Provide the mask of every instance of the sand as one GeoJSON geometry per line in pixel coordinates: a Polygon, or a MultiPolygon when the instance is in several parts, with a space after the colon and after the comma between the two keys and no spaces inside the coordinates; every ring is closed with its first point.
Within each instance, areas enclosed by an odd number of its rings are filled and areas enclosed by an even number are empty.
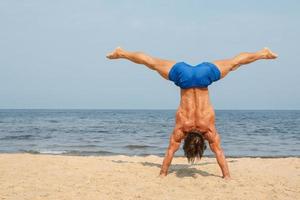
{"type": "Polygon", "coordinates": [[[88,157],[76,156],[43,155],[23,154],[0,154],[0,199],[11,199],[15,200],[22,199],[34,200],[41,199],[46,200],[51,199],[55,200],[64,199],[97,199],[101,200],[112,199],[153,199],[158,200],[171,199],[240,199],[300,199],[300,158],[278,158],[274,159],[250,158],[228,158],[229,165],[233,179],[229,181],[225,181],[220,177],[221,173],[214,158],[204,158],[197,164],[189,166],[185,158],[178,157],[173,160],[173,164],[167,177],[163,178],[157,177],[163,157],[153,156],[142,157],[114,156],[92,156],[88,157]]]}

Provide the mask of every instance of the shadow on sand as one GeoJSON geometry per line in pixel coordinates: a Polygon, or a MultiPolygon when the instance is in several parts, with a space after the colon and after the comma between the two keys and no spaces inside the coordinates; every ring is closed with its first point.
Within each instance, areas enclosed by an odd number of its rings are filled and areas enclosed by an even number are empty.
{"type": "MultiPolygon", "coordinates": [[[[196,178],[198,174],[199,175],[206,177],[208,176],[219,177],[221,178],[221,176],[214,174],[206,172],[207,171],[197,169],[192,166],[202,166],[212,164],[216,164],[216,162],[202,162],[204,163],[190,164],[173,164],[170,166],[169,173],[175,173],[176,176],[180,178],[189,177],[191,177],[196,178]]],[[[112,160],[112,162],[117,163],[136,163],[140,164],[144,166],[147,166],[161,168],[161,164],[154,163],[148,162],[136,162],[117,160],[112,160]]],[[[236,160],[232,160],[228,162],[237,162],[236,160]]]]}

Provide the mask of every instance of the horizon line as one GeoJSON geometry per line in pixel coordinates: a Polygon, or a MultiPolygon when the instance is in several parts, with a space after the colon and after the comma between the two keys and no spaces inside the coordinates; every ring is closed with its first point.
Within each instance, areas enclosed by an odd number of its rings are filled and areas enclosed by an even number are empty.
{"type": "MultiPolygon", "coordinates": [[[[0,110],[177,110],[177,108],[0,108],[0,110]]],[[[267,109],[269,108],[263,109],[259,109],[261,108],[255,109],[249,109],[245,108],[241,109],[240,108],[236,109],[221,109],[217,108],[213,110],[221,110],[227,111],[225,110],[232,111],[300,111],[300,109],[290,109],[292,108],[284,109],[281,108],[277,109],[267,109]]]]}

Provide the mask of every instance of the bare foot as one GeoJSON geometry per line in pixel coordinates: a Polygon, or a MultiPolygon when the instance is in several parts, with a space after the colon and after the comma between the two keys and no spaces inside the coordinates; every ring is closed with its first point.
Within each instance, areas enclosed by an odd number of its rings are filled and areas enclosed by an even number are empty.
{"type": "Polygon", "coordinates": [[[263,53],[263,54],[266,60],[267,59],[274,59],[278,57],[278,55],[270,50],[269,48],[265,47],[265,48],[260,51],[263,53]]]}
{"type": "Polygon", "coordinates": [[[117,47],[114,51],[106,55],[107,58],[110,59],[117,59],[121,57],[121,53],[122,51],[121,47],[117,47]]]}

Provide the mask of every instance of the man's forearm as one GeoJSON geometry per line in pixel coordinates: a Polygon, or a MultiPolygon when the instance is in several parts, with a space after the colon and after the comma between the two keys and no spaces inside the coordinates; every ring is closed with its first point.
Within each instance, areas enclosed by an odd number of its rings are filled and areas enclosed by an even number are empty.
{"type": "Polygon", "coordinates": [[[165,158],[164,158],[160,173],[160,176],[166,176],[168,172],[169,167],[172,161],[173,157],[175,153],[178,149],[180,146],[180,142],[178,142],[177,143],[175,134],[181,133],[178,130],[176,131],[174,131],[170,138],[170,141],[168,149],[166,151],[165,158]]]}
{"type": "Polygon", "coordinates": [[[224,154],[222,150],[218,152],[216,152],[215,156],[216,154],[216,158],[219,165],[221,169],[223,176],[223,178],[230,178],[230,175],[228,165],[224,154]]]}
{"type": "Polygon", "coordinates": [[[174,155],[174,152],[172,152],[169,150],[167,150],[165,157],[163,161],[162,166],[160,171],[160,175],[166,176],[168,172],[168,170],[174,155]]]}

